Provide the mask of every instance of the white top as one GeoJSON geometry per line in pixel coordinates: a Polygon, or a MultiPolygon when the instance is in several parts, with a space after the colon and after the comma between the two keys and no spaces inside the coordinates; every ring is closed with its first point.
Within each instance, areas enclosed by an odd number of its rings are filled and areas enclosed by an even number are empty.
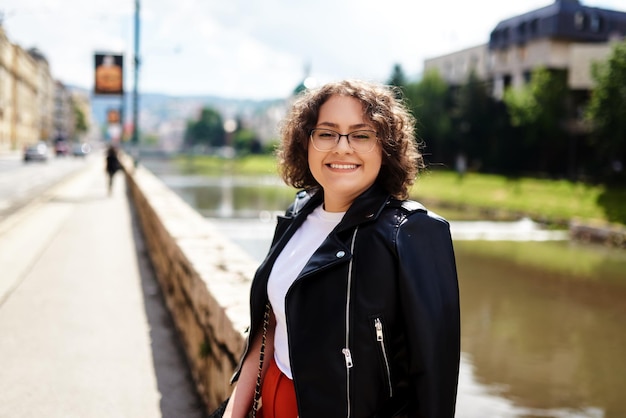
{"type": "Polygon", "coordinates": [[[307,218],[291,238],[277,258],[270,274],[267,287],[268,295],[276,320],[276,327],[274,341],[274,358],[279,369],[288,377],[293,379],[290,366],[289,349],[287,334],[285,308],[285,298],[289,289],[315,251],[344,216],[345,212],[326,212],[320,204],[307,218]]]}

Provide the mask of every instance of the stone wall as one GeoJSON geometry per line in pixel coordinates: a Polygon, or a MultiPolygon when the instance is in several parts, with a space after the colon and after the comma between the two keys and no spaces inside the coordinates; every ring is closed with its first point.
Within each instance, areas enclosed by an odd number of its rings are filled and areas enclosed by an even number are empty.
{"type": "Polygon", "coordinates": [[[245,252],[223,236],[207,221],[148,171],[139,166],[135,168],[130,160],[124,162],[129,191],[138,214],[151,260],[166,301],[179,333],[197,389],[210,411],[230,394],[231,388],[229,382],[244,347],[249,317],[248,295],[250,283],[257,265],[245,252]]]}

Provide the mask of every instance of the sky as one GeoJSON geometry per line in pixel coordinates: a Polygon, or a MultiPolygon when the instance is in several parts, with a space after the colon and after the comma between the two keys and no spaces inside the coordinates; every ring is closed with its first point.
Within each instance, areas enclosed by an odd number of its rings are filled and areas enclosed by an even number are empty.
{"type": "MultiPolygon", "coordinates": [[[[399,63],[409,79],[418,79],[425,59],[486,43],[493,28],[501,20],[551,4],[553,0],[430,0],[184,0],[140,0],[139,51],[140,60],[138,89],[142,93],[161,93],[178,96],[207,95],[256,100],[287,97],[307,75],[318,83],[347,78],[355,78],[384,82],[389,79],[394,65],[399,63]]],[[[125,62],[125,90],[133,90],[134,24],[135,0],[2,0],[0,7],[4,29],[10,41],[26,49],[36,47],[48,58],[53,76],[66,84],[92,89],[94,52],[114,52],[123,54],[125,62]]],[[[626,0],[586,0],[581,3],[587,6],[626,11],[626,0]]]]}

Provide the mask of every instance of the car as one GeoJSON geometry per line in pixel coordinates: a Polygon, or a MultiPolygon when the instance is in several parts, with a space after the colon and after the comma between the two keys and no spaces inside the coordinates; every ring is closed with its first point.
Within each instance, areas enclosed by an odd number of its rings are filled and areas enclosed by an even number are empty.
{"type": "Polygon", "coordinates": [[[76,157],[85,157],[89,154],[91,150],[91,146],[89,144],[85,143],[80,143],[78,144],[74,144],[72,148],[72,155],[76,157]]]}
{"type": "Polygon", "coordinates": [[[46,144],[40,141],[39,143],[25,147],[24,152],[23,159],[25,162],[32,161],[47,161],[48,157],[48,148],[46,144]]]}

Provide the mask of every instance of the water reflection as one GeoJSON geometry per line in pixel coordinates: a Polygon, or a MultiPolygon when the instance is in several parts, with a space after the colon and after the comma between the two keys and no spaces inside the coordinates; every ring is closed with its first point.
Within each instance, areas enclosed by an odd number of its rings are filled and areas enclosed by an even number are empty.
{"type": "MultiPolygon", "coordinates": [[[[456,233],[455,245],[460,281],[462,325],[462,358],[457,418],[604,417],[626,418],[626,399],[623,395],[626,385],[626,333],[623,325],[626,321],[626,252],[607,248],[572,244],[567,241],[526,242],[481,240],[465,241],[456,233]]],[[[187,183],[180,177],[162,176],[166,183],[192,206],[214,221],[221,231],[260,261],[267,251],[274,227],[272,212],[282,212],[292,199],[294,191],[267,179],[255,184],[250,180],[226,179],[192,179],[187,183]],[[259,217],[260,212],[266,213],[263,221],[259,217]]],[[[452,222],[453,233],[459,224],[452,222]]],[[[484,223],[478,230],[489,228],[484,223]]]]}
{"type": "Polygon", "coordinates": [[[462,300],[462,347],[473,367],[475,380],[495,393],[511,401],[521,410],[510,416],[537,417],[626,417],[626,404],[623,395],[626,384],[626,357],[622,354],[626,344],[626,334],[623,330],[626,312],[623,302],[626,292],[624,285],[610,280],[572,280],[557,273],[540,271],[511,263],[503,259],[493,259],[472,251],[472,243],[456,242],[462,300]]]}
{"type": "Polygon", "coordinates": [[[243,184],[228,177],[223,178],[211,185],[193,185],[181,186],[181,178],[175,178],[175,182],[170,183],[166,180],[174,179],[170,176],[163,181],[190,205],[206,217],[215,218],[258,218],[260,210],[284,212],[285,208],[294,200],[294,190],[284,186],[277,186],[271,183],[252,181],[243,184]]]}

